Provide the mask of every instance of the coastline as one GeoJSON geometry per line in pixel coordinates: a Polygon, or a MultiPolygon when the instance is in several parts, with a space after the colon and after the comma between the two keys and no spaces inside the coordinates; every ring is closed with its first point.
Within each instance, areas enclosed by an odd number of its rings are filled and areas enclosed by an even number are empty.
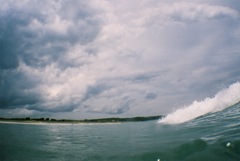
{"type": "Polygon", "coordinates": [[[64,125],[68,126],[75,125],[94,125],[109,124],[123,124],[119,122],[110,122],[106,123],[108,122],[102,123],[88,123],[80,122],[76,123],[64,122],[65,123],[61,122],[32,122],[16,121],[4,121],[0,120],[0,124],[12,124],[27,125],[64,125]]]}
{"type": "Polygon", "coordinates": [[[53,123],[39,122],[29,122],[15,121],[4,121],[0,120],[0,124],[15,124],[30,125],[73,125],[69,123],[53,123]]]}
{"type": "Polygon", "coordinates": [[[141,117],[123,118],[109,118],[91,119],[78,120],[74,120],[58,119],[60,120],[48,118],[28,118],[30,117],[24,118],[0,118],[0,124],[20,124],[39,125],[87,125],[85,124],[89,125],[94,124],[94,125],[99,124],[121,124],[129,122],[141,122],[145,121],[158,120],[164,116],[149,116],[147,117],[141,117]]]}

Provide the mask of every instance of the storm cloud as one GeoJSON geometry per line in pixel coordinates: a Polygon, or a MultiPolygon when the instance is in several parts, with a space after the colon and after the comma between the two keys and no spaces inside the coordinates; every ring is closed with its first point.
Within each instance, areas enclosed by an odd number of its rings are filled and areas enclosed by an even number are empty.
{"type": "Polygon", "coordinates": [[[0,8],[0,105],[1,117],[15,116],[50,115],[58,117],[59,112],[64,118],[64,113],[68,113],[68,117],[83,117],[92,113],[99,117],[109,115],[123,115],[121,116],[163,114],[183,105],[212,96],[223,88],[239,80],[240,76],[239,62],[240,58],[239,46],[240,40],[240,23],[239,19],[240,5],[238,1],[210,1],[202,0],[191,2],[187,0],[183,1],[156,1],[142,0],[137,3],[133,0],[127,1],[98,1],[92,0],[88,1],[74,0],[67,1],[63,0],[50,1],[46,0],[40,1],[14,1],[2,0],[0,8]]]}

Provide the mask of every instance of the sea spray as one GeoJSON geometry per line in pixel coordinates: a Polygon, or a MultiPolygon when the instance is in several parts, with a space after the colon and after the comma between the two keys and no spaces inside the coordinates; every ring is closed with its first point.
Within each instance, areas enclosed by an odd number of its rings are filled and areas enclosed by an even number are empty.
{"type": "Polygon", "coordinates": [[[213,98],[206,98],[202,101],[195,101],[190,105],[179,109],[174,112],[169,114],[163,119],[159,120],[159,123],[172,124],[177,124],[185,122],[211,112],[216,112],[224,109],[240,101],[240,82],[237,82],[229,86],[229,88],[222,90],[216,94],[213,98]]]}

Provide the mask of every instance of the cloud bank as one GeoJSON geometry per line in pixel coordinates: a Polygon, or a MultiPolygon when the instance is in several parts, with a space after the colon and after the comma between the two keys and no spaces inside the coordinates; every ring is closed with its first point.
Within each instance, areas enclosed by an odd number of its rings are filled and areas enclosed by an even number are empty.
{"type": "Polygon", "coordinates": [[[2,117],[11,116],[50,115],[57,117],[61,112],[61,117],[83,117],[93,113],[98,117],[109,115],[147,115],[167,113],[173,109],[197,100],[212,96],[221,89],[239,80],[240,76],[239,62],[240,58],[239,47],[240,39],[239,16],[240,8],[235,7],[240,5],[238,1],[197,1],[193,2],[185,1],[149,1],[142,0],[137,3],[133,0],[127,1],[72,1],[59,0],[53,1],[6,1],[1,1],[0,12],[0,109],[2,117]]]}

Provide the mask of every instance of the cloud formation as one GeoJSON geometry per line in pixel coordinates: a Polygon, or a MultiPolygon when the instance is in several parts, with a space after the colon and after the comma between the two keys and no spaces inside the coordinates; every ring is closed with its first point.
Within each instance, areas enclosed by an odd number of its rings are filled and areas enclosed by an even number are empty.
{"type": "Polygon", "coordinates": [[[26,1],[1,1],[0,14],[0,110],[3,116],[27,116],[37,114],[47,114],[57,116],[58,113],[69,113],[82,115],[92,113],[98,116],[117,114],[126,115],[146,115],[165,113],[190,102],[212,96],[221,89],[239,80],[240,76],[239,63],[240,58],[239,47],[240,39],[239,16],[240,8],[236,7],[239,2],[211,1],[202,0],[193,2],[185,1],[149,1],[142,0],[137,3],[131,0],[126,2],[118,1],[67,1],[63,0],[55,1],[26,1]]]}

